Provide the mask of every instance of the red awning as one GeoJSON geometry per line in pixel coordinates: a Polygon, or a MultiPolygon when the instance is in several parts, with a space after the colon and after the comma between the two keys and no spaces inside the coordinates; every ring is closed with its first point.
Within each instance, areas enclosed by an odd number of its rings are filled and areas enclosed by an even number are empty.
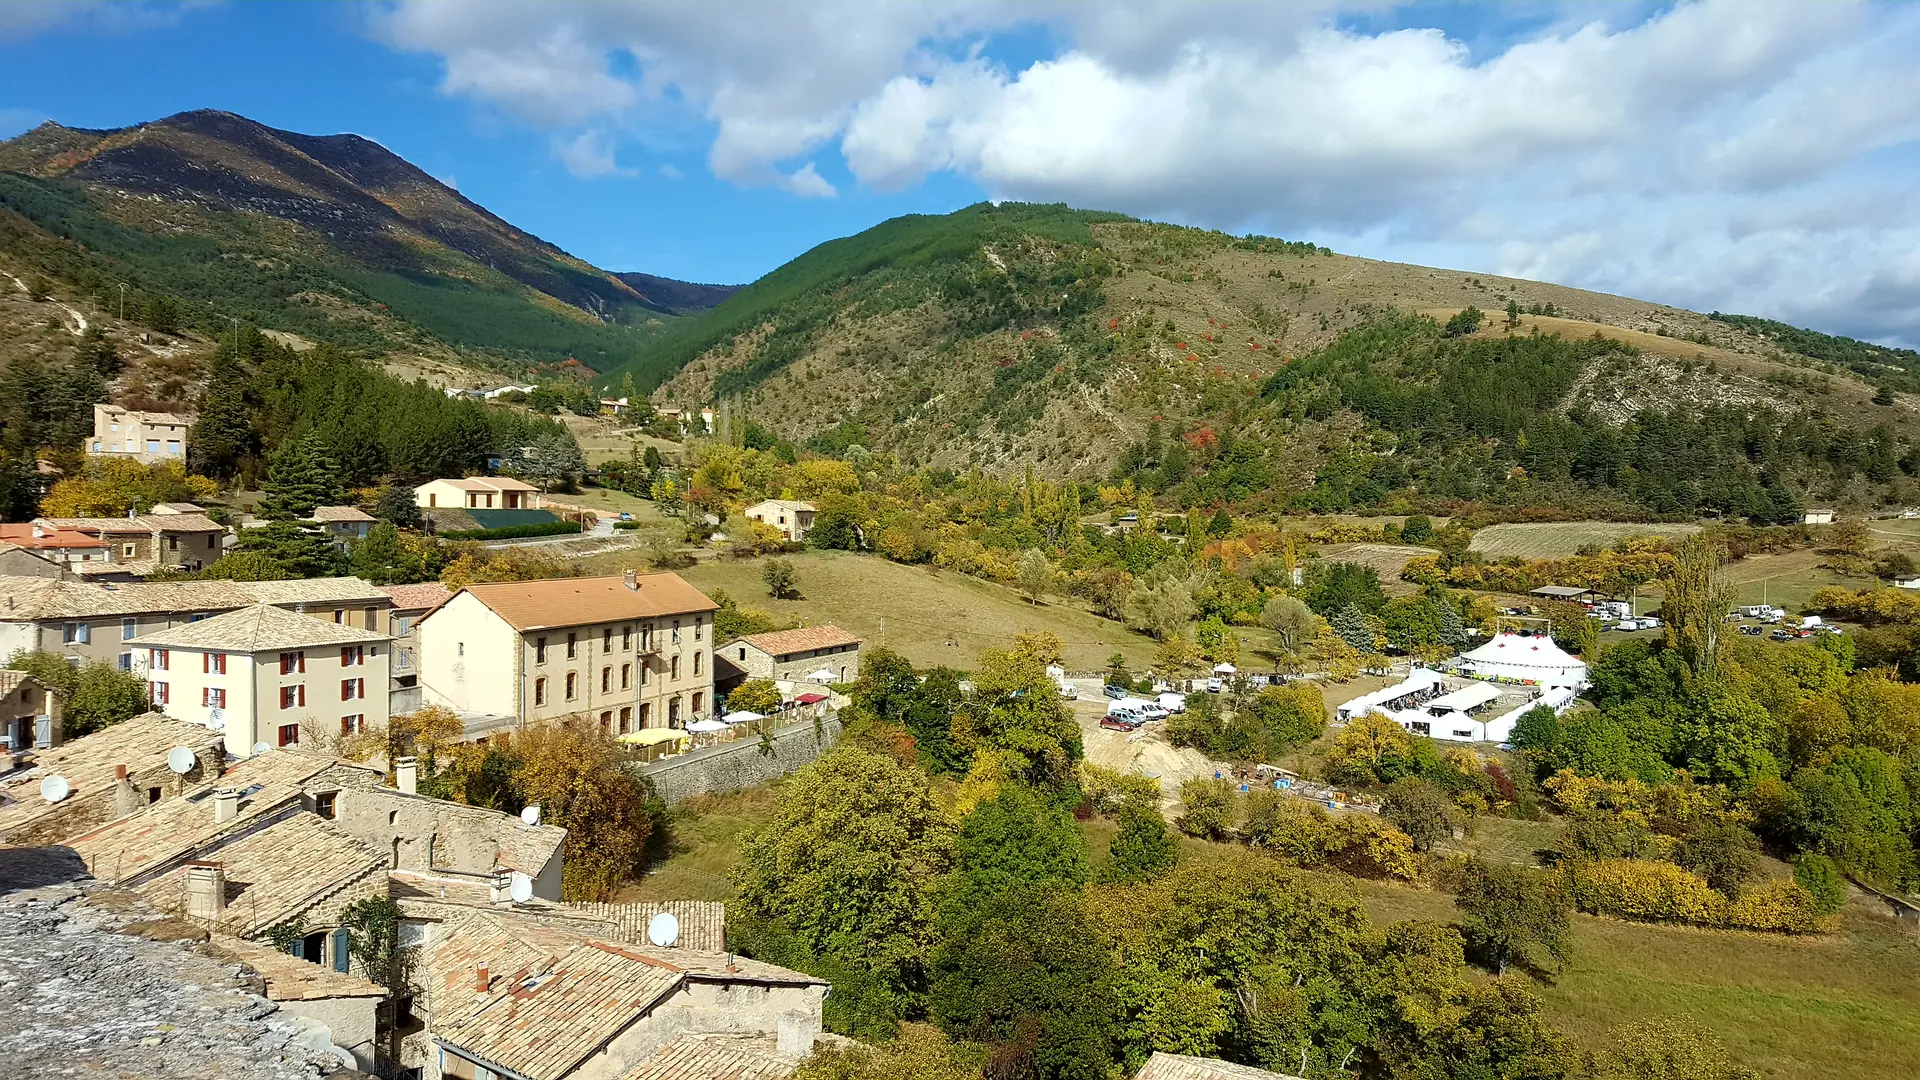
{"type": "Polygon", "coordinates": [[[798,696],[795,700],[797,704],[804,705],[810,705],[827,700],[827,695],[816,693],[806,693],[798,696]]]}

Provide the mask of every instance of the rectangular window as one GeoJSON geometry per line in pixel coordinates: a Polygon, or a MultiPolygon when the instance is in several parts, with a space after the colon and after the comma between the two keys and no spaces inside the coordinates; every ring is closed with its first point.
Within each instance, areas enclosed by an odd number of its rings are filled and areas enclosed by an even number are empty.
{"type": "Polygon", "coordinates": [[[180,456],[181,452],[181,443],[177,440],[167,440],[167,453],[171,456],[180,456]]]}
{"type": "Polygon", "coordinates": [[[155,670],[165,671],[170,670],[170,649],[152,649],[150,667],[155,670]]]}
{"type": "Polygon", "coordinates": [[[577,652],[577,634],[571,632],[567,635],[566,654],[566,658],[571,659],[576,658],[577,652]]]}
{"type": "Polygon", "coordinates": [[[624,690],[630,688],[631,684],[631,678],[632,664],[623,664],[621,667],[621,673],[620,688],[624,690]]]}
{"type": "Polygon", "coordinates": [[[363,628],[371,631],[377,629],[378,609],[374,607],[368,607],[363,609],[363,628]]]}
{"type": "Polygon", "coordinates": [[[692,712],[697,714],[701,711],[704,701],[704,692],[694,692],[691,696],[691,704],[692,712]]]}
{"type": "Polygon", "coordinates": [[[298,744],[300,740],[299,724],[286,724],[278,727],[278,745],[284,747],[298,744]]]}
{"type": "Polygon", "coordinates": [[[612,628],[603,628],[603,633],[602,648],[603,654],[612,651],[612,628]]]}
{"type": "Polygon", "coordinates": [[[545,664],[547,660],[547,640],[544,636],[536,639],[535,646],[535,664],[545,664]]]}
{"type": "Polygon", "coordinates": [[[138,552],[137,544],[133,543],[124,543],[122,546],[122,554],[124,558],[134,558],[138,552]]]}
{"type": "Polygon", "coordinates": [[[363,666],[365,658],[365,650],[363,646],[348,646],[341,649],[341,667],[363,666]]]}
{"type": "Polygon", "coordinates": [[[223,675],[227,673],[227,656],[223,653],[213,653],[208,655],[209,674],[223,675]]]}
{"type": "Polygon", "coordinates": [[[333,612],[333,620],[336,625],[344,625],[346,621],[346,614],[345,609],[335,609],[333,612]]]}
{"type": "Polygon", "coordinates": [[[696,617],[694,625],[694,640],[697,642],[703,640],[704,617],[696,617]]]}
{"type": "Polygon", "coordinates": [[[135,619],[128,618],[122,620],[122,641],[130,640],[137,635],[137,625],[135,619]]]}
{"type": "Polygon", "coordinates": [[[625,734],[631,731],[631,725],[632,711],[631,707],[622,707],[619,711],[619,729],[621,734],[625,734]]]}
{"type": "Polygon", "coordinates": [[[148,439],[145,444],[147,453],[157,455],[160,451],[160,441],[156,439],[148,439]]]}
{"type": "Polygon", "coordinates": [[[225,692],[223,688],[203,688],[203,706],[225,708],[225,692]]]}
{"type": "Polygon", "coordinates": [[[631,650],[632,626],[624,626],[622,629],[622,637],[621,648],[622,652],[631,650]]]}
{"type": "Polygon", "coordinates": [[[156,681],[150,683],[149,692],[150,703],[157,706],[165,706],[170,703],[169,684],[165,682],[156,681]]]}
{"type": "Polygon", "coordinates": [[[304,684],[281,687],[281,709],[291,709],[297,707],[302,707],[306,705],[304,684]]]}
{"type": "Polygon", "coordinates": [[[604,666],[601,673],[601,692],[606,693],[611,691],[611,674],[612,670],[610,666],[604,666]]]}
{"type": "Polygon", "coordinates": [[[672,635],[671,639],[672,643],[677,645],[681,643],[681,630],[679,620],[675,620],[672,626],[672,635]]]}
{"type": "Polygon", "coordinates": [[[535,679],[534,688],[534,705],[545,705],[546,697],[546,693],[547,679],[543,677],[535,679]]]}
{"type": "Polygon", "coordinates": [[[692,674],[696,677],[702,675],[703,653],[697,650],[693,655],[693,663],[692,674]]]}
{"type": "Polygon", "coordinates": [[[365,731],[365,714],[351,714],[341,717],[341,732],[343,736],[356,734],[365,731]]]}
{"type": "MultiPolygon", "coordinates": [[[[315,810],[317,815],[326,819],[332,819],[336,817],[337,792],[325,792],[315,795],[315,810]]],[[[348,970],[343,967],[338,970],[348,970]]],[[[349,733],[343,730],[343,734],[349,733]]]]}
{"type": "Polygon", "coordinates": [[[341,701],[347,701],[365,698],[364,687],[365,679],[347,679],[341,681],[341,701]]]}
{"type": "Polygon", "coordinates": [[[178,536],[168,536],[167,538],[169,551],[178,551],[179,547],[179,540],[178,536]]]}
{"type": "Polygon", "coordinates": [[[676,655],[670,659],[670,680],[677,681],[680,677],[680,657],[676,655]]]}
{"type": "Polygon", "coordinates": [[[119,670],[125,672],[131,671],[133,664],[133,655],[130,651],[119,654],[118,661],[119,670]]]}
{"type": "Polygon", "coordinates": [[[566,700],[571,701],[576,698],[577,686],[577,673],[569,672],[565,678],[565,696],[566,700]]]}
{"type": "Polygon", "coordinates": [[[651,703],[642,703],[640,706],[640,725],[642,729],[646,728],[650,722],[651,716],[651,703]]]}
{"type": "Polygon", "coordinates": [[[610,710],[600,712],[599,723],[602,733],[612,735],[612,714],[610,710]]]}

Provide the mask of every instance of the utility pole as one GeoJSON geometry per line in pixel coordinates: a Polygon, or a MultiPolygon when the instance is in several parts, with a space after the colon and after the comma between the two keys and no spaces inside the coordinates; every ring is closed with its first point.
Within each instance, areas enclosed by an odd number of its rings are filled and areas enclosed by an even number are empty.
{"type": "Polygon", "coordinates": [[[125,304],[126,292],[129,287],[128,283],[122,282],[117,285],[120,293],[119,316],[119,320],[124,322],[125,318],[125,304]]]}

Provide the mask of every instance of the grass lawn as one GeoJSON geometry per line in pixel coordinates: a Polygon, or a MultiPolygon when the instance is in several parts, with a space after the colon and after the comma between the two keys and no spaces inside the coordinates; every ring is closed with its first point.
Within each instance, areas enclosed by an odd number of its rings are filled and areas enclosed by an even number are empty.
{"type": "Polygon", "coordinates": [[[657,861],[641,880],[623,889],[616,898],[622,902],[679,899],[730,901],[734,892],[727,873],[738,860],[746,835],[772,815],[779,782],[727,794],[694,797],[672,810],[665,858],[657,861]]]}
{"type": "MultiPolygon", "coordinates": [[[[1642,1018],[1684,1014],[1716,1032],[1739,1060],[1767,1078],[1902,1077],[1920,1075],[1920,986],[1911,978],[1920,944],[1881,921],[1849,912],[1844,933],[1814,939],[1640,924],[1576,915],[1573,962],[1552,982],[1538,986],[1554,1022],[1584,1043],[1597,1046],[1609,1029],[1642,1018]]],[[[1457,916],[1451,895],[1365,881],[1355,883],[1372,916],[1381,923],[1415,919],[1452,920],[1457,916]]]]}
{"type": "Polygon", "coordinates": [[[1530,821],[1488,816],[1475,820],[1473,833],[1460,841],[1451,841],[1441,846],[1448,850],[1465,856],[1477,853],[1487,860],[1533,865],[1537,862],[1536,851],[1557,849],[1564,826],[1558,821],[1530,821]]]}
{"type": "Polygon", "coordinates": [[[1686,524],[1638,524],[1587,521],[1583,522],[1511,523],[1488,526],[1474,533],[1470,548],[1491,560],[1513,556],[1531,559],[1560,558],[1574,555],[1584,545],[1607,546],[1629,537],[1649,535],[1666,536],[1688,535],[1699,531],[1699,526],[1686,524]]]}
{"type": "Polygon", "coordinates": [[[1727,566],[1724,573],[1736,605],[1771,603],[1792,612],[1802,609],[1814,591],[1825,586],[1838,585],[1852,589],[1869,588],[1875,583],[1869,579],[1845,577],[1818,565],[1827,557],[1817,551],[1801,550],[1772,555],[1753,556],[1727,566]]]}
{"type": "Polygon", "coordinates": [[[1151,640],[1056,597],[1032,606],[1015,591],[971,577],[844,552],[806,551],[786,556],[795,566],[800,600],[774,600],[768,596],[761,575],[764,560],[709,560],[679,573],[702,590],[724,589],[741,605],[762,609],[780,619],[799,618],[811,625],[830,622],[861,636],[869,647],[883,645],[900,652],[917,665],[973,666],[984,649],[1007,647],[1016,633],[1027,629],[1052,630],[1065,644],[1066,667],[1077,670],[1100,669],[1115,650],[1124,653],[1132,664],[1145,666],[1155,649],[1151,640]]]}

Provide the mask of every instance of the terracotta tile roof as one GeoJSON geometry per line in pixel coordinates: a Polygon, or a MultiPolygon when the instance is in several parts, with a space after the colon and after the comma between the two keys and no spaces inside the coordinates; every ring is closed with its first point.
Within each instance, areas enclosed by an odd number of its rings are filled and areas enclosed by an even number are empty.
{"type": "Polygon", "coordinates": [[[369,514],[352,506],[316,506],[310,516],[310,520],[322,522],[340,522],[345,523],[374,522],[379,520],[369,514]]]}
{"type": "Polygon", "coordinates": [[[16,546],[30,550],[42,550],[100,548],[106,546],[98,538],[76,530],[57,527],[46,527],[31,523],[0,523],[0,538],[16,546]]]}
{"type": "Polygon", "coordinates": [[[68,799],[95,794],[115,784],[115,766],[126,765],[134,775],[163,767],[167,753],[175,746],[185,745],[194,751],[203,769],[214,770],[224,765],[223,736],[201,725],[175,720],[155,711],[36,753],[31,767],[0,778],[0,842],[59,807],[40,798],[37,785],[47,776],[58,775],[68,779],[72,793],[68,799]]]}
{"type": "Polygon", "coordinates": [[[1297,1080],[1286,1075],[1216,1059],[1156,1052],[1135,1076],[1134,1080],[1297,1080]]]}
{"type": "Polygon", "coordinates": [[[253,653],[283,649],[304,649],[346,644],[382,643],[391,641],[391,636],[296,612],[269,604],[257,605],[143,635],[126,643],[135,647],[157,647],[253,653]]]}
{"type": "Polygon", "coordinates": [[[276,1002],[320,1000],[345,997],[384,997],[387,991],[378,984],[356,975],[334,971],[330,965],[313,963],[264,944],[216,935],[208,944],[209,949],[258,973],[265,983],[265,997],[276,1002]]]}
{"type": "Polygon", "coordinates": [[[157,559],[133,559],[114,562],[83,562],[70,568],[84,580],[92,578],[109,578],[123,576],[139,578],[152,573],[161,566],[157,559]]]}
{"type": "Polygon", "coordinates": [[[771,1035],[722,1033],[688,1033],[677,1037],[660,1047],[654,1054],[622,1076],[619,1080],[783,1080],[794,1073],[799,1062],[776,1053],[777,1038],[771,1035]]]}
{"type": "Polygon", "coordinates": [[[717,604],[674,573],[638,575],[635,589],[627,589],[623,577],[562,578],[465,586],[465,590],[519,631],[615,622],[717,610],[717,604]]]}
{"type": "Polygon", "coordinates": [[[338,764],[333,759],[291,751],[270,749],[230,767],[222,776],[177,798],[165,799],[71,841],[70,846],[83,858],[94,877],[112,883],[127,883],[222,836],[254,827],[268,813],[285,808],[300,797],[302,783],[338,764]],[[224,823],[215,823],[213,790],[224,786],[241,790],[236,818],[224,823]]]}
{"type": "Polygon", "coordinates": [[[453,594],[452,590],[436,582],[382,586],[377,587],[392,599],[396,611],[431,610],[446,602],[453,594]]]}
{"type": "MultiPolygon", "coordinates": [[[[218,863],[226,870],[227,902],[225,917],[213,928],[240,937],[250,937],[298,914],[363,877],[386,866],[389,858],[313,813],[299,812],[228,842],[203,847],[193,852],[194,861],[218,863]]],[[[180,864],[139,888],[140,893],[159,910],[184,913],[186,864],[180,864]]]]}
{"type": "MultiPolygon", "coordinates": [[[[508,477],[469,477],[456,479],[440,479],[429,482],[453,486],[461,490],[484,492],[503,492],[510,491],[535,492],[539,490],[536,486],[508,477]]],[[[415,491],[428,485],[420,485],[415,491]]]]}
{"type": "Polygon", "coordinates": [[[155,531],[172,532],[224,532],[225,528],[203,513],[142,514],[136,517],[74,518],[39,518],[39,522],[59,528],[96,533],[148,535],[155,531]]]}
{"type": "Polygon", "coordinates": [[[526,920],[507,920],[487,913],[469,916],[428,954],[425,983],[432,1010],[431,1035],[437,1040],[533,1080],[558,1080],[679,986],[684,977],[679,971],[616,946],[526,920]],[[477,973],[485,965],[489,976],[485,990],[478,988],[477,973]]]}
{"type": "Polygon", "coordinates": [[[362,579],[348,576],[339,577],[247,582],[233,582],[234,586],[247,594],[256,602],[285,606],[300,603],[328,603],[369,602],[376,606],[388,602],[390,598],[377,587],[362,579]]]}
{"type": "Polygon", "coordinates": [[[831,624],[749,635],[736,639],[775,657],[847,645],[859,645],[861,638],[831,624]]]}
{"type": "Polygon", "coordinates": [[[613,903],[593,902],[567,902],[565,907],[582,915],[603,921],[608,927],[608,935],[637,944],[649,944],[648,925],[653,917],[663,912],[673,914],[679,923],[679,939],[673,948],[712,953],[725,952],[726,911],[724,902],[679,900],[675,901],[613,903]]]}

